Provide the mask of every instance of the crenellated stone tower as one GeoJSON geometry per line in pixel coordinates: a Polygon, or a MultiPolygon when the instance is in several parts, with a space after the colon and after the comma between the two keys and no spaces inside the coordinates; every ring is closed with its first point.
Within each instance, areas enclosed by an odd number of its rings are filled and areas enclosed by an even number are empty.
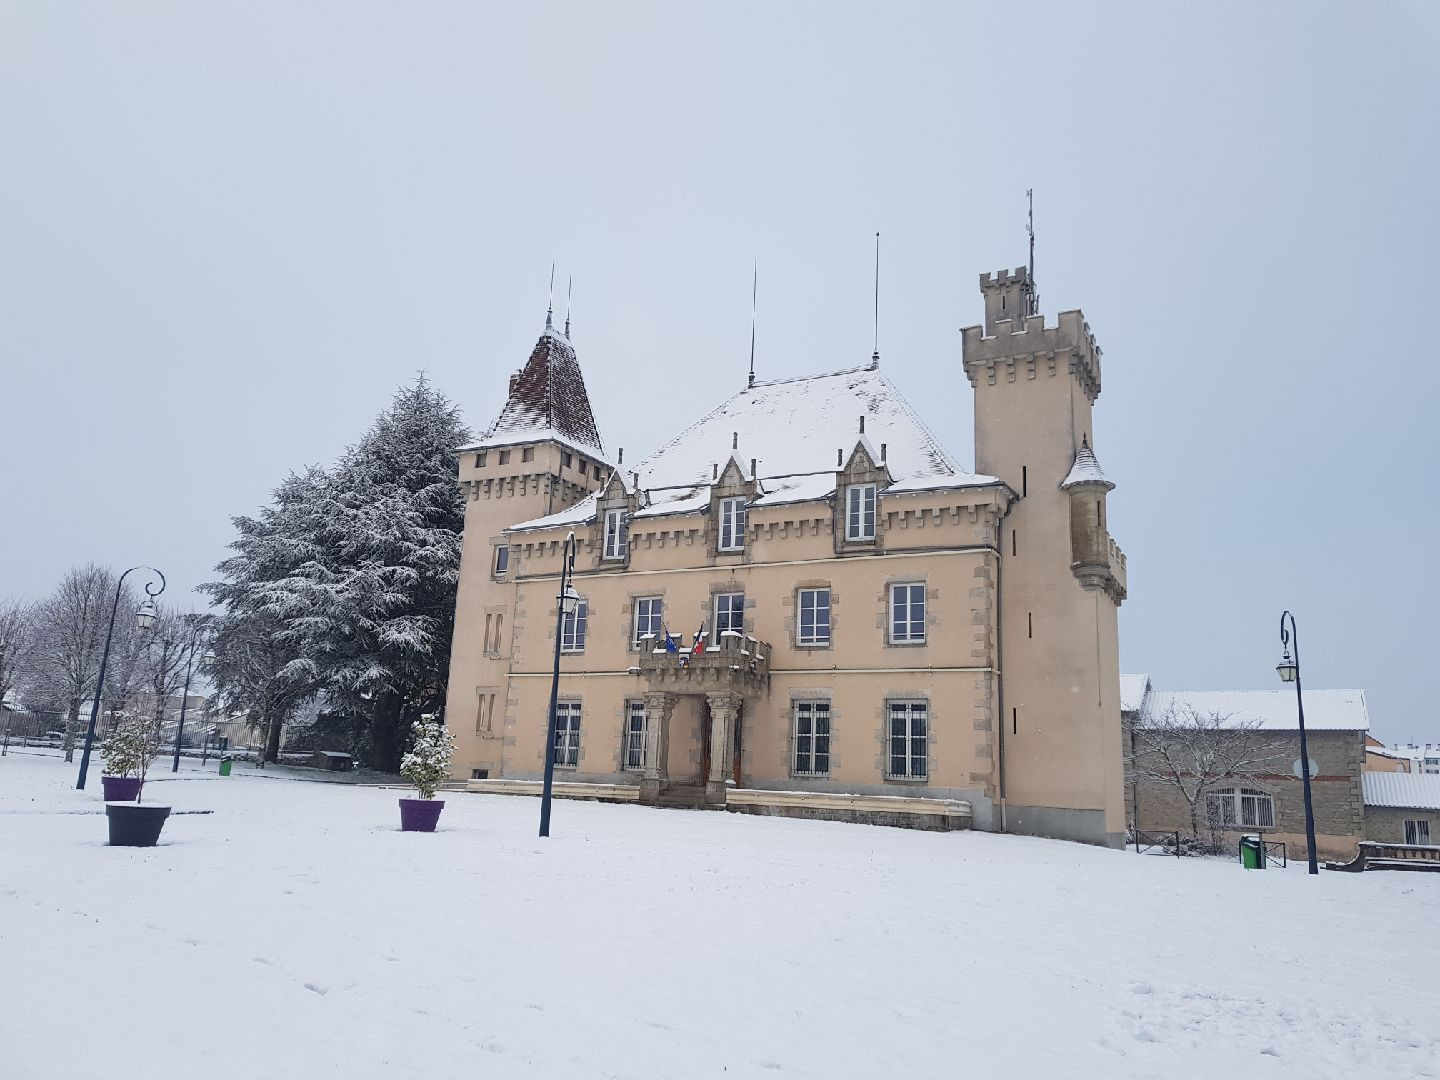
{"type": "Polygon", "coordinates": [[[1001,526],[999,581],[1000,728],[997,749],[997,788],[1006,830],[1115,843],[1124,835],[1124,816],[1117,610],[1126,593],[1125,560],[1107,531],[1106,498],[1112,487],[1096,460],[1092,408],[1101,388],[1101,352],[1080,310],[1060,312],[1057,326],[1046,327],[1044,315],[1033,313],[1034,284],[1026,268],[980,275],[986,323],[962,330],[964,366],[975,395],[975,471],[999,477],[1019,496],[1001,526]]]}
{"type": "MultiPolygon", "coordinates": [[[[561,512],[601,488],[611,472],[569,333],[555,330],[550,317],[525,366],[510,377],[507,401],[498,418],[476,444],[459,449],[459,477],[466,504],[462,559],[447,697],[447,725],[457,739],[457,760],[467,762],[471,776],[500,776],[509,699],[509,678],[517,628],[516,567],[503,533],[512,524],[561,512]]],[[[549,624],[542,613],[536,633],[545,634],[549,624]]]]}

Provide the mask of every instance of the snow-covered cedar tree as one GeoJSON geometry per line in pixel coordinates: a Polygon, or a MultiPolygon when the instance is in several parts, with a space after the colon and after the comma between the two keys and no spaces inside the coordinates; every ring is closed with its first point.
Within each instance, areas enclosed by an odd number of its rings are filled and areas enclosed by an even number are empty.
{"type": "Polygon", "coordinates": [[[136,714],[127,714],[121,718],[103,744],[101,752],[104,775],[124,777],[138,777],[143,782],[150,766],[159,751],[159,727],[153,719],[136,714]]]}
{"type": "MultiPolygon", "coordinates": [[[[287,478],[258,517],[233,519],[241,535],[230,545],[235,554],[216,567],[227,580],[204,587],[233,616],[265,620],[273,629],[273,645],[290,654],[279,675],[324,697],[328,713],[355,716],[363,736],[350,750],[379,771],[398,771],[405,734],[418,717],[440,711],[444,703],[464,512],[453,450],[470,438],[456,408],[423,378],[397,392],[391,404],[332,469],[311,468],[287,478]]],[[[280,735],[275,725],[266,753],[273,761],[280,735]]]]}
{"type": "Polygon", "coordinates": [[[399,770],[403,778],[415,786],[420,799],[433,799],[437,788],[449,777],[455,746],[454,738],[440,721],[420,719],[414,722],[411,731],[411,746],[404,756],[399,770]]]}

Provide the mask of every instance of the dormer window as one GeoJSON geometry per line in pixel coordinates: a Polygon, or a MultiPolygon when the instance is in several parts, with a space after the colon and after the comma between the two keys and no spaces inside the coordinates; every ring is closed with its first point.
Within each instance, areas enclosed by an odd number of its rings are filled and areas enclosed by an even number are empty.
{"type": "Polygon", "coordinates": [[[744,549],[746,525],[746,501],[744,497],[723,498],[719,504],[719,535],[718,550],[723,551],[739,551],[744,549]]]}
{"type": "Polygon", "coordinates": [[[605,512],[603,559],[622,560],[626,558],[628,551],[628,513],[622,509],[612,509],[605,512]]]}
{"type": "Polygon", "coordinates": [[[494,572],[495,576],[502,576],[508,571],[509,555],[509,546],[504,544],[496,546],[494,556],[494,572]]]}
{"type": "Polygon", "coordinates": [[[847,487],[847,511],[846,538],[847,542],[858,542],[873,541],[876,536],[876,524],[877,484],[857,484],[847,487]]]}

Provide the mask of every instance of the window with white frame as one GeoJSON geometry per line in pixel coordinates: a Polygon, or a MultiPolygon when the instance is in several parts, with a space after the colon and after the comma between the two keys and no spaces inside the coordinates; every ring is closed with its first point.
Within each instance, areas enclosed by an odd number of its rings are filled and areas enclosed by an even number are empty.
{"type": "Polygon", "coordinates": [[[580,599],[573,614],[565,614],[562,619],[561,642],[561,652],[566,653],[579,653],[584,652],[588,617],[588,601],[580,599]]]}
{"type": "Polygon", "coordinates": [[[508,544],[496,545],[494,559],[494,575],[499,576],[503,575],[508,571],[509,551],[508,544]]]}
{"type": "Polygon", "coordinates": [[[643,647],[646,637],[650,638],[652,646],[661,638],[663,621],[663,599],[659,597],[639,597],[634,600],[634,611],[632,645],[637,648],[643,647]]]}
{"type": "Polygon", "coordinates": [[[558,702],[556,706],[556,721],[554,751],[554,762],[557,767],[574,768],[578,766],[580,739],[581,707],[580,702],[558,702]]]}
{"type": "Polygon", "coordinates": [[[808,588],[798,590],[797,598],[796,643],[801,646],[826,646],[830,644],[830,621],[831,597],[829,588],[808,588]]]}
{"type": "Polygon", "coordinates": [[[1405,844],[1410,845],[1430,845],[1430,823],[1428,819],[1404,820],[1405,844]]]}
{"type": "Polygon", "coordinates": [[[744,617],[745,597],[743,593],[722,593],[715,596],[714,605],[714,640],[712,644],[718,643],[718,636],[728,630],[744,633],[744,617]]]}
{"type": "Polygon", "coordinates": [[[870,541],[876,538],[876,518],[877,486],[873,484],[860,484],[848,486],[847,494],[846,541],[870,541]]]}
{"type": "Polygon", "coordinates": [[[924,780],[928,775],[928,703],[924,701],[889,701],[887,711],[888,768],[887,777],[893,779],[924,780]]]}
{"type": "Polygon", "coordinates": [[[1271,795],[1263,791],[1246,788],[1228,788],[1209,793],[1207,797],[1207,810],[1210,822],[1216,827],[1270,828],[1275,826],[1274,802],[1271,795]]]}
{"type": "Polygon", "coordinates": [[[794,706],[794,739],[793,770],[795,775],[816,776],[828,776],[830,769],[830,702],[825,700],[812,701],[795,701],[794,706]]]}
{"type": "Polygon", "coordinates": [[[628,513],[623,509],[606,510],[605,518],[603,559],[625,559],[628,549],[628,513]]]}
{"type": "Polygon", "coordinates": [[[893,584],[890,589],[890,634],[889,639],[891,643],[924,643],[926,636],[926,599],[924,583],[893,584]]]}
{"type": "Polygon", "coordinates": [[[628,770],[640,770],[645,768],[646,734],[646,712],[644,700],[628,702],[625,726],[624,753],[624,768],[628,770]]]}
{"type": "Polygon", "coordinates": [[[746,501],[743,496],[721,499],[719,506],[719,539],[718,548],[722,551],[732,551],[743,550],[745,543],[746,517],[746,501]]]}

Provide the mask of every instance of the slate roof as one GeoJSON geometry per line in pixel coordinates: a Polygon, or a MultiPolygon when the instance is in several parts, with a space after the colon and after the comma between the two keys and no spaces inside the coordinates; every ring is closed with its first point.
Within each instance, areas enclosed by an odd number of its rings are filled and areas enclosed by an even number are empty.
{"type": "MultiPolygon", "coordinates": [[[[750,457],[755,457],[761,490],[757,506],[824,498],[834,491],[837,453],[846,461],[862,439],[876,459],[883,444],[887,467],[895,482],[887,491],[893,494],[999,484],[997,478],[970,473],[958,464],[889,379],[872,366],[759,383],[741,390],[635,465],[639,488],[651,501],[640,513],[648,516],[689,511],[706,506],[716,463],[723,467],[734,452],[748,474],[750,457]],[[860,417],[865,417],[865,433],[860,432],[860,417]]],[[[513,526],[519,530],[585,522],[594,512],[594,501],[584,500],[563,512],[513,526]]]]}
{"type": "Polygon", "coordinates": [[[1440,810],[1440,775],[1367,771],[1362,773],[1364,801],[1367,806],[1407,808],[1427,810],[1440,810]]]}
{"type": "Polygon", "coordinates": [[[594,417],[583,377],[573,346],[565,334],[547,324],[525,365],[512,379],[508,399],[499,416],[476,444],[460,450],[470,450],[534,439],[554,438],[598,458],[605,458],[604,445],[594,417]]]}
{"type": "Polygon", "coordinates": [[[1115,486],[1105,475],[1086,439],[1082,442],[1082,446],[1076,453],[1072,467],[1060,486],[1065,489],[1083,484],[1099,484],[1111,491],[1115,486]]]}

